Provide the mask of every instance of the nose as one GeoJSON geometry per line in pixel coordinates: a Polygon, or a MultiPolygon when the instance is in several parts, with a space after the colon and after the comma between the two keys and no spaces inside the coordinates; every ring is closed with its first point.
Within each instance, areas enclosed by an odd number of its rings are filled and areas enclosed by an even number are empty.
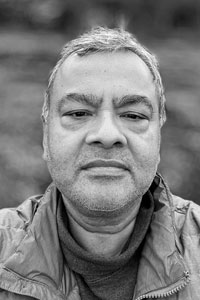
{"type": "Polygon", "coordinates": [[[86,143],[89,144],[95,144],[103,146],[105,148],[110,148],[114,146],[123,146],[127,144],[127,140],[123,133],[122,132],[119,127],[119,125],[110,112],[105,111],[101,117],[97,118],[95,123],[93,127],[87,134],[86,139],[86,143]]]}

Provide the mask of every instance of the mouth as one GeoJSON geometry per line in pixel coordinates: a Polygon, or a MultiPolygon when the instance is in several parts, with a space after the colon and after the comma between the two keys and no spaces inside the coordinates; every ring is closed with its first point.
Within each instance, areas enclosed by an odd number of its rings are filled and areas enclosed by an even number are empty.
{"type": "Polygon", "coordinates": [[[96,176],[117,176],[122,175],[125,171],[129,171],[129,169],[127,165],[120,161],[116,160],[109,160],[97,159],[99,160],[94,160],[89,162],[82,166],[82,169],[91,173],[96,176]]]}

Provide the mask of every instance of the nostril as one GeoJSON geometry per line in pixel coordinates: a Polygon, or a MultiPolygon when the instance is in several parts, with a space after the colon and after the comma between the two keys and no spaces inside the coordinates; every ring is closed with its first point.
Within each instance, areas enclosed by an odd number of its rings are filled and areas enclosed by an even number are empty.
{"type": "Polygon", "coordinates": [[[86,140],[85,140],[87,144],[99,145],[106,147],[104,148],[109,148],[114,146],[117,147],[121,147],[127,144],[127,141],[125,136],[119,132],[115,132],[107,134],[101,131],[102,132],[97,132],[96,134],[92,133],[91,135],[90,133],[86,136],[86,140]]]}
{"type": "Polygon", "coordinates": [[[89,144],[91,145],[101,147],[106,149],[113,148],[121,148],[125,145],[123,143],[119,141],[115,142],[95,141],[94,141],[89,144]]]}
{"type": "Polygon", "coordinates": [[[96,145],[100,144],[98,145],[103,144],[99,141],[94,141],[93,144],[98,144],[96,145]]]}
{"type": "Polygon", "coordinates": [[[121,147],[123,146],[123,143],[118,141],[119,142],[116,142],[112,145],[116,146],[121,147]]]}

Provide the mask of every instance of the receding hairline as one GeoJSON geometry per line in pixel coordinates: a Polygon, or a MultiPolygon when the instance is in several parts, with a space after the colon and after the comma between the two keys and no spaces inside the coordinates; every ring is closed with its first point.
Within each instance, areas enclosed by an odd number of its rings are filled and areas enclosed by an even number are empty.
{"type": "Polygon", "coordinates": [[[113,54],[122,53],[126,54],[127,53],[132,54],[139,58],[142,63],[144,63],[144,64],[150,72],[152,76],[152,81],[156,80],[155,79],[155,76],[150,69],[143,59],[138,55],[134,52],[129,49],[120,48],[109,51],[105,50],[99,51],[100,50],[95,51],[91,51],[86,53],[87,54],[82,55],[78,53],[74,52],[67,56],[60,62],[59,66],[54,73],[54,75],[52,79],[51,80],[51,84],[49,87],[51,91],[52,93],[52,91],[56,77],[59,71],[63,66],[65,64],[67,64],[69,59],[74,58],[76,58],[75,59],[80,57],[81,58],[89,57],[98,54],[113,54]]]}

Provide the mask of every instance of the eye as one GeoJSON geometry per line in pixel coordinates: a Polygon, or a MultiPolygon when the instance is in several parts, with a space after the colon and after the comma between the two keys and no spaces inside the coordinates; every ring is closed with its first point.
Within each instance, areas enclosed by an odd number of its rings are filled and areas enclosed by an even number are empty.
{"type": "Polygon", "coordinates": [[[130,112],[127,112],[120,115],[121,118],[124,118],[128,120],[140,121],[143,120],[148,119],[147,116],[146,116],[142,114],[130,112]]]}
{"type": "Polygon", "coordinates": [[[92,114],[91,112],[83,110],[80,110],[76,111],[72,111],[64,113],[63,116],[68,116],[76,119],[80,119],[88,116],[91,116],[92,114]]]}

